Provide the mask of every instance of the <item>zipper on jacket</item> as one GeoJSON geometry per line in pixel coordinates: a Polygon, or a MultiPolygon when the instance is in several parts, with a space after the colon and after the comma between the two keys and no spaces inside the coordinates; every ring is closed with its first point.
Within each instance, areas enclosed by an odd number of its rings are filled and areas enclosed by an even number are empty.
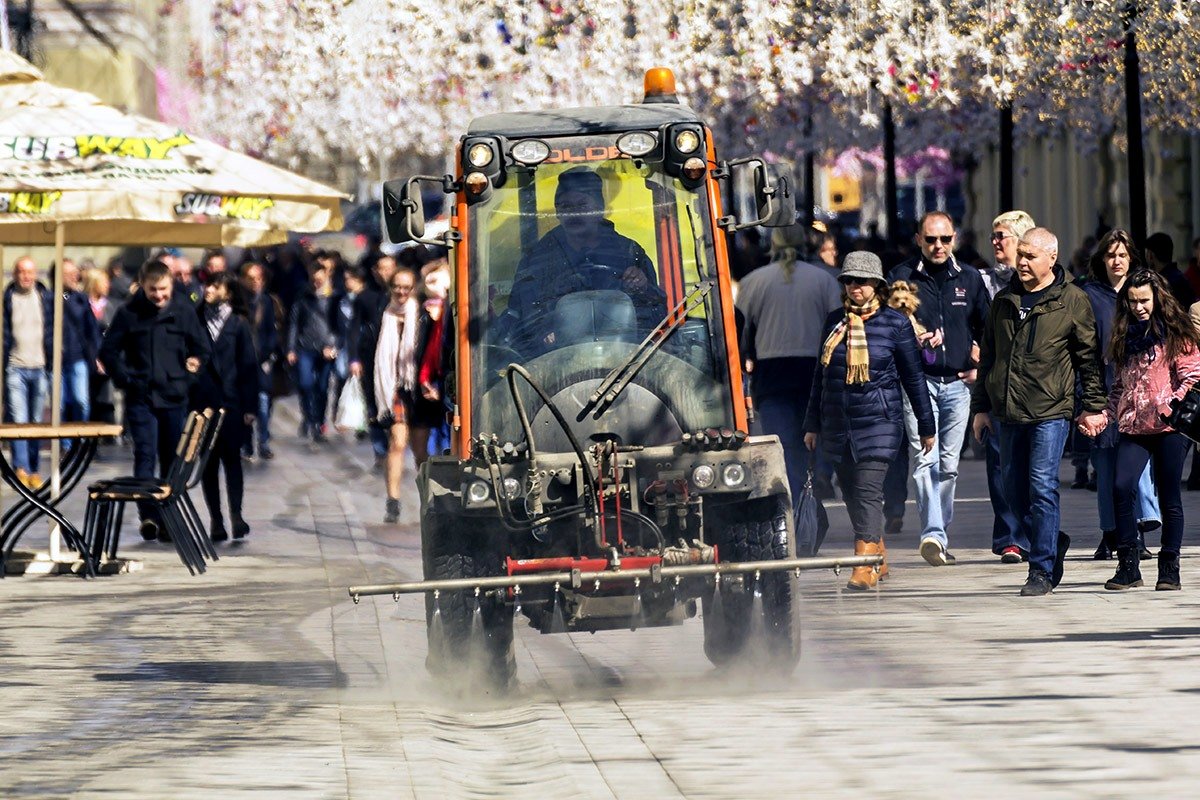
{"type": "Polygon", "coordinates": [[[1029,322],[1029,334],[1025,350],[1027,355],[1032,354],[1035,340],[1037,321],[1037,315],[1031,315],[1032,317],[1029,322]]]}

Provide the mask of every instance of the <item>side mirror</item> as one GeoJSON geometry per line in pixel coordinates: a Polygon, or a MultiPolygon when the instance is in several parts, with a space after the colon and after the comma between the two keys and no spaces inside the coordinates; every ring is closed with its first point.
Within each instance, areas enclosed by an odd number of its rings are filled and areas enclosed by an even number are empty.
{"type": "Polygon", "coordinates": [[[446,246],[447,242],[443,240],[425,238],[426,222],[420,182],[434,182],[445,191],[454,192],[452,179],[428,176],[415,176],[406,180],[386,181],[383,186],[382,199],[382,210],[383,232],[386,240],[393,244],[414,242],[431,245],[446,246]]]}
{"type": "Polygon", "coordinates": [[[759,158],[745,158],[723,164],[719,171],[719,177],[726,179],[730,185],[731,213],[718,220],[718,224],[729,233],[757,226],[782,227],[794,224],[796,215],[796,206],[790,179],[785,176],[773,179],[766,164],[759,158]]]}

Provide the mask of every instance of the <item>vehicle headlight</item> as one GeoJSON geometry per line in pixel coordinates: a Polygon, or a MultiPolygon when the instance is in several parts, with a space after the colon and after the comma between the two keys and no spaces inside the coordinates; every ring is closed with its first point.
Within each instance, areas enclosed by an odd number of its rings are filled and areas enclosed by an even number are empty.
{"type": "Polygon", "coordinates": [[[481,504],[485,503],[490,499],[491,493],[490,485],[482,480],[475,480],[470,483],[467,488],[467,499],[469,504],[481,504]]]}
{"type": "Polygon", "coordinates": [[[700,137],[695,131],[689,130],[682,130],[675,136],[675,146],[678,151],[685,154],[694,152],[700,146],[700,137]]]}
{"type": "Polygon", "coordinates": [[[741,485],[745,482],[746,476],[746,472],[744,466],[739,463],[730,463],[723,468],[722,475],[722,481],[726,487],[733,488],[741,485]]]}
{"type": "Polygon", "coordinates": [[[621,136],[617,141],[617,147],[620,152],[631,157],[639,157],[645,155],[654,149],[657,143],[657,139],[654,134],[642,131],[634,131],[621,136]]]}
{"type": "Polygon", "coordinates": [[[515,144],[510,151],[513,159],[519,163],[530,166],[538,164],[550,156],[550,148],[546,143],[538,140],[524,140],[515,144]]]}
{"type": "Polygon", "coordinates": [[[510,501],[515,499],[519,496],[521,488],[520,482],[516,478],[508,477],[503,479],[503,490],[505,498],[510,501]]]}
{"type": "Polygon", "coordinates": [[[468,160],[471,165],[477,168],[481,168],[485,167],[491,163],[494,157],[493,149],[487,143],[476,143],[469,148],[468,155],[468,160]]]}
{"type": "Polygon", "coordinates": [[[706,464],[698,466],[693,470],[692,477],[692,481],[697,488],[704,489],[710,488],[715,484],[716,474],[712,466],[706,464]]]}
{"type": "Polygon", "coordinates": [[[489,180],[485,174],[481,172],[471,172],[465,179],[465,184],[467,191],[474,195],[481,195],[487,188],[489,184],[489,180]]]}
{"type": "Polygon", "coordinates": [[[694,181],[698,180],[704,176],[706,168],[706,164],[703,158],[695,157],[691,157],[686,160],[682,167],[682,174],[688,179],[694,181]]]}

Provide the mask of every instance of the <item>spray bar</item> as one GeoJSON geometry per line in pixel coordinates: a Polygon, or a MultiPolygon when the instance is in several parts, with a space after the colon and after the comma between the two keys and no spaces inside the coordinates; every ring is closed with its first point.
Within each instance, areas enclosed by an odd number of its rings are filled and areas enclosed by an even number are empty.
{"type": "Polygon", "coordinates": [[[861,566],[875,566],[882,563],[883,555],[819,558],[797,558],[759,561],[671,566],[588,572],[564,571],[518,575],[407,582],[349,587],[348,592],[356,604],[362,596],[448,591],[496,589],[524,586],[560,584],[577,588],[586,583],[594,585],[605,582],[640,580],[660,581],[664,579],[716,575],[728,573],[737,574],[792,570],[796,571],[851,568],[861,566]]]}

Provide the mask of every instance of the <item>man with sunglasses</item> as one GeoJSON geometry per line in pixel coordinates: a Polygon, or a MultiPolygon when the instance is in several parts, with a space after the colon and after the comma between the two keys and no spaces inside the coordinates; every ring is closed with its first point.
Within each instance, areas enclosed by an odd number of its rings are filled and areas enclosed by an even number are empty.
{"type": "MultiPolygon", "coordinates": [[[[952,254],[957,236],[952,219],[944,212],[936,211],[925,214],[918,224],[917,242],[922,256],[894,268],[890,276],[892,281],[904,280],[916,286],[920,303],[915,316],[927,331],[918,337],[922,350],[922,362],[937,427],[935,447],[927,453],[917,446],[910,450],[921,531],[920,554],[932,566],[954,565],[956,559],[949,553],[947,531],[951,522],[959,462],[969,419],[971,383],[975,380],[974,344],[981,338],[990,305],[990,296],[978,270],[958,262],[952,254]]],[[[918,443],[917,419],[908,401],[904,403],[906,429],[910,444],[918,443]]]]}

